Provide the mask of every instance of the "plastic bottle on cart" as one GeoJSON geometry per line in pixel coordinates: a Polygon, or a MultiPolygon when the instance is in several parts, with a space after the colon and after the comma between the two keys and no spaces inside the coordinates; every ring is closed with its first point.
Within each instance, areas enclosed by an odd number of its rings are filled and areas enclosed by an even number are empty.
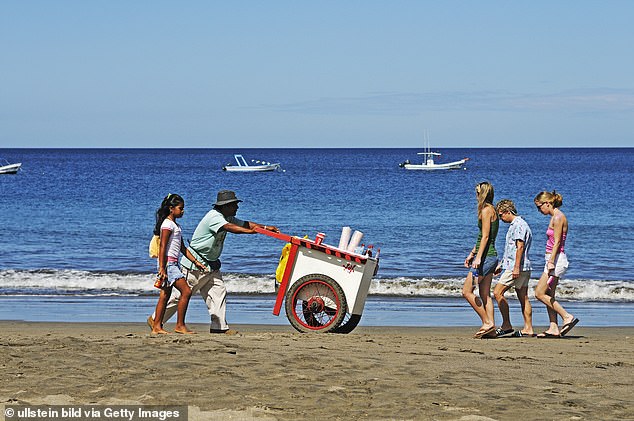
{"type": "Polygon", "coordinates": [[[367,249],[364,254],[368,256],[368,257],[372,257],[373,255],[373,245],[369,245],[367,249]]]}
{"type": "Polygon", "coordinates": [[[357,254],[362,255],[364,252],[365,247],[364,244],[360,244],[362,245],[358,246],[354,249],[354,253],[357,254]]]}

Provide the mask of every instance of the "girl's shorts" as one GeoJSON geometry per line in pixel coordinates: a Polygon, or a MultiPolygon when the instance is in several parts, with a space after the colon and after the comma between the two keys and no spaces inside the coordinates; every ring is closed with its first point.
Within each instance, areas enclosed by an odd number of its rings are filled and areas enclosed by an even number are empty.
{"type": "Polygon", "coordinates": [[[168,262],[166,268],[168,277],[164,286],[171,287],[178,279],[185,278],[185,275],[181,271],[178,262],[168,262]]]}
{"type": "Polygon", "coordinates": [[[477,276],[482,277],[493,273],[497,267],[498,261],[497,256],[486,256],[484,261],[480,265],[477,269],[472,269],[473,276],[477,276]]]}
{"type": "Polygon", "coordinates": [[[558,253],[555,263],[555,269],[548,271],[548,261],[550,260],[551,254],[546,254],[545,258],[546,264],[545,262],[544,272],[550,276],[554,276],[560,279],[564,275],[568,268],[569,264],[567,257],[565,253],[558,253]]]}

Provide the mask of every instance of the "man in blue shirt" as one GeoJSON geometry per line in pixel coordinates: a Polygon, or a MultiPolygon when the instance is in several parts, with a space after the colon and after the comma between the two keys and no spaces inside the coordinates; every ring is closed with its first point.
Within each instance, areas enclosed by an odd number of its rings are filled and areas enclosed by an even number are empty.
{"type": "Polygon", "coordinates": [[[502,325],[495,331],[499,337],[510,334],[517,337],[528,336],[534,336],[532,322],[532,308],[528,296],[528,285],[531,273],[531,263],[528,256],[532,240],[532,233],[528,225],[521,216],[517,215],[517,211],[513,202],[507,198],[498,202],[496,208],[499,218],[504,222],[510,224],[505,241],[504,256],[501,263],[496,270],[496,275],[504,270],[493,292],[503,319],[502,325]],[[514,331],[510,321],[508,301],[504,298],[504,293],[513,286],[521,306],[524,322],[523,329],[514,331]]]}

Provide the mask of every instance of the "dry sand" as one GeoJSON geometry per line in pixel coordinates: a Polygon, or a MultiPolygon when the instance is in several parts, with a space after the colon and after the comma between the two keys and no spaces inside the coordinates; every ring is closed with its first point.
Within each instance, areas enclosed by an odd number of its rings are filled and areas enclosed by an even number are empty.
{"type": "Polygon", "coordinates": [[[296,333],[290,326],[238,325],[239,336],[206,335],[204,325],[190,325],[201,333],[197,335],[149,336],[146,324],[35,323],[0,321],[1,364],[0,399],[1,404],[189,404],[190,419],[325,420],[392,419],[487,420],[509,420],[634,419],[634,328],[575,328],[566,339],[515,338],[487,340],[470,339],[476,328],[423,328],[359,327],[350,335],[296,333]]]}

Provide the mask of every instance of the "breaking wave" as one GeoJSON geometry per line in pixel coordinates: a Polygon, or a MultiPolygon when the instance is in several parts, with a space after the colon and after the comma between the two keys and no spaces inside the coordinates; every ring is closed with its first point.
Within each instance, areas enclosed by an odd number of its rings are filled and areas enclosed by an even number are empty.
{"type": "MultiPolygon", "coordinates": [[[[91,271],[47,269],[43,270],[0,270],[1,287],[0,295],[59,295],[82,296],[139,296],[156,294],[156,290],[153,286],[154,274],[133,272],[97,272],[91,271]]],[[[411,297],[461,297],[463,278],[438,278],[395,277],[373,279],[370,289],[370,295],[378,296],[411,297]]],[[[634,302],[634,280],[617,281],[606,280],[563,279],[558,288],[558,295],[561,299],[575,301],[634,302]]],[[[229,292],[235,294],[274,294],[274,274],[248,274],[224,273],[223,277],[229,292]]],[[[531,293],[538,280],[532,279],[530,285],[531,293]]],[[[506,294],[511,299],[514,294],[506,294]]]]}

